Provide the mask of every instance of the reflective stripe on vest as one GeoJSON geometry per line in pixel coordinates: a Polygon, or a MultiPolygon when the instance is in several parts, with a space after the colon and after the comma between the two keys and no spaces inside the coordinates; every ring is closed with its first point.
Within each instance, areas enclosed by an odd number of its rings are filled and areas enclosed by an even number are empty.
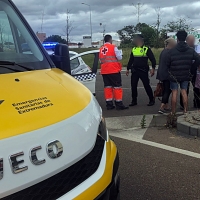
{"type": "Polygon", "coordinates": [[[115,57],[117,56],[103,56],[105,57],[101,58],[100,59],[101,64],[107,63],[118,62],[117,58],[115,57]]]}
{"type": "Polygon", "coordinates": [[[147,57],[147,55],[148,47],[144,46],[142,47],[134,47],[132,50],[132,54],[133,52],[134,57],[147,57]]]}
{"type": "Polygon", "coordinates": [[[113,63],[118,62],[116,59],[116,61],[104,59],[100,59],[100,63],[102,64],[109,63],[113,63]]]}

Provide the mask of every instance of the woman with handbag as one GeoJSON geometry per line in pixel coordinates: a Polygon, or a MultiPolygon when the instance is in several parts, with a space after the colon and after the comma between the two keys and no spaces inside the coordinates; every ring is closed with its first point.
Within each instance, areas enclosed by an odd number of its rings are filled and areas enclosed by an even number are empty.
{"type": "Polygon", "coordinates": [[[156,78],[161,82],[162,82],[163,87],[163,91],[161,104],[160,108],[158,112],[161,114],[163,114],[170,110],[170,108],[168,104],[170,93],[171,95],[170,83],[169,78],[169,74],[167,64],[167,58],[169,50],[176,46],[176,42],[175,39],[171,38],[169,38],[164,41],[165,47],[165,49],[161,52],[159,61],[159,65],[157,73],[157,77],[156,78]]]}

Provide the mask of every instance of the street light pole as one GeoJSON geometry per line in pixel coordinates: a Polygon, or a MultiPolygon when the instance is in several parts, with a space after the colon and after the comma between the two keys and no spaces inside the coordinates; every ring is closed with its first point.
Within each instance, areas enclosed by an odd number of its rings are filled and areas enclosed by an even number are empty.
{"type": "Polygon", "coordinates": [[[91,37],[91,47],[92,45],[92,37],[93,33],[92,28],[92,14],[91,5],[84,3],[81,4],[88,6],[90,11],[90,23],[91,37]]]}

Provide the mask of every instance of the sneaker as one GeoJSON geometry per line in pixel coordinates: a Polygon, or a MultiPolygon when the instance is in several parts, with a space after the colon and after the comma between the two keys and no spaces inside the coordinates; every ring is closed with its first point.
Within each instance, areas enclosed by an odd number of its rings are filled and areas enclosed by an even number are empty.
{"type": "Polygon", "coordinates": [[[157,112],[160,114],[165,114],[166,113],[164,109],[161,109],[157,112]]]}

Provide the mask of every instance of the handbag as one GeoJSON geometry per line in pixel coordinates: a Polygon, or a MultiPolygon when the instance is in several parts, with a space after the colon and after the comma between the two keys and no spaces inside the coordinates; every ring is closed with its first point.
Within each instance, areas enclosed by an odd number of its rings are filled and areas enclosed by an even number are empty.
{"type": "Polygon", "coordinates": [[[164,83],[160,82],[159,83],[158,82],[155,90],[154,93],[154,100],[157,96],[158,98],[163,96],[163,92],[164,88],[163,89],[163,84],[164,83]]]}

